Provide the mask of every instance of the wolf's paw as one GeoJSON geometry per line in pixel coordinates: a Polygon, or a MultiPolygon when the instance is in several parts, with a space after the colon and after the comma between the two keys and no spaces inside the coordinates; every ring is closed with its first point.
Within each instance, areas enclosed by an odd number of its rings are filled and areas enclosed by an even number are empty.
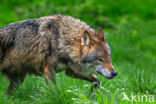
{"type": "Polygon", "coordinates": [[[100,85],[96,83],[94,84],[93,84],[91,88],[91,92],[94,92],[94,90],[98,90],[99,86],[100,85]]]}

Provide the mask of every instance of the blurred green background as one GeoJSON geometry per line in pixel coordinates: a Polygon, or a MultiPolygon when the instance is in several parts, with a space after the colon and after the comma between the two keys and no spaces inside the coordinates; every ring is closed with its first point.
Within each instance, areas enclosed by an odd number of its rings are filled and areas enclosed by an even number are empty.
{"type": "Polygon", "coordinates": [[[0,20],[1,20],[0,24],[1,26],[10,22],[17,21],[15,20],[20,20],[30,18],[34,18],[47,15],[60,14],[64,14],[73,16],[79,18],[84,21],[95,27],[100,26],[104,28],[104,27],[111,28],[115,27],[119,24],[123,24],[127,23],[131,21],[148,21],[154,19],[156,19],[156,0],[97,0],[47,0],[1,0],[0,3],[0,20]]]}
{"type": "MultiPolygon", "coordinates": [[[[92,84],[88,82],[68,77],[63,73],[59,74],[58,73],[56,77],[57,81],[57,87],[53,85],[49,87],[45,83],[43,77],[39,77],[33,76],[28,75],[25,81],[15,93],[11,97],[6,96],[5,92],[9,83],[7,79],[4,75],[0,74],[0,104],[55,104],[128,104],[132,102],[128,101],[122,101],[123,95],[123,89],[129,98],[131,97],[131,93],[143,95],[145,94],[156,95],[156,32],[156,0],[0,0],[0,27],[12,22],[18,21],[26,19],[37,18],[43,16],[58,14],[62,14],[74,16],[74,17],[86,22],[92,27],[96,29],[99,27],[103,27],[108,42],[111,47],[113,56],[113,64],[118,72],[118,75],[112,80],[108,80],[99,75],[97,76],[100,78],[101,84],[100,89],[94,94],[90,96],[90,88],[92,84]]],[[[142,104],[150,104],[149,101],[147,103],[144,98],[142,104]]],[[[152,104],[156,104],[156,97],[155,100],[152,104]]],[[[141,102],[136,102],[137,104],[141,102]]]]}

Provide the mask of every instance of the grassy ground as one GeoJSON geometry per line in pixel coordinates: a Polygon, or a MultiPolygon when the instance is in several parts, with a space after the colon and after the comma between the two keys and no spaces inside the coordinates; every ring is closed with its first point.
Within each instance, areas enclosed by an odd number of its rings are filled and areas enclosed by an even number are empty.
{"type": "MultiPolygon", "coordinates": [[[[128,104],[133,102],[123,100],[122,102],[123,94],[126,94],[131,100],[131,95],[132,93],[139,96],[146,94],[147,95],[156,95],[156,49],[155,47],[156,43],[156,21],[150,21],[152,22],[140,23],[136,22],[132,23],[128,23],[127,25],[120,25],[114,30],[109,32],[105,31],[105,34],[110,45],[112,49],[113,57],[113,63],[115,67],[119,74],[112,80],[108,80],[99,75],[101,81],[101,85],[98,91],[95,91],[95,94],[90,94],[91,83],[84,81],[68,77],[63,73],[57,74],[57,87],[51,83],[49,87],[46,84],[43,77],[31,76],[27,76],[24,83],[17,90],[12,96],[5,95],[9,82],[5,76],[0,75],[0,104],[41,104],[128,104]]],[[[153,104],[156,104],[156,96],[155,98],[153,104]]],[[[146,104],[145,97],[144,99],[143,104],[146,104]]],[[[148,98],[148,104],[149,104],[149,96],[148,98]]]]}

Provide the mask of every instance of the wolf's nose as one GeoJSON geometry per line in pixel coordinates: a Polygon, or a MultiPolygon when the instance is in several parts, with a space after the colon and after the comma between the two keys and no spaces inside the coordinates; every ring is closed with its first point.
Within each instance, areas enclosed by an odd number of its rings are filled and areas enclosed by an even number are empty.
{"type": "Polygon", "coordinates": [[[112,76],[116,76],[117,74],[117,72],[115,71],[113,71],[111,72],[112,76]]]}

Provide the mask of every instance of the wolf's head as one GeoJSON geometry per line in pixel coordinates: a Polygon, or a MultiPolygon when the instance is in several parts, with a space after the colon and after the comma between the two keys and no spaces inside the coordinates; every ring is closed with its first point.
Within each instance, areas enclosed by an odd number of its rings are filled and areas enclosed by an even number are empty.
{"type": "Polygon", "coordinates": [[[81,39],[81,53],[80,62],[83,67],[87,69],[87,74],[90,70],[91,73],[96,72],[100,74],[106,78],[110,79],[117,75],[117,73],[114,68],[111,62],[112,60],[112,53],[110,48],[107,42],[103,32],[101,28],[99,28],[94,34],[87,31],[84,31],[82,36],[81,39]]]}
{"type": "Polygon", "coordinates": [[[101,28],[96,31],[94,29],[90,28],[90,26],[83,22],[78,19],[74,19],[73,17],[67,16],[58,16],[59,20],[60,32],[64,35],[60,35],[59,44],[59,48],[61,55],[59,56],[64,57],[68,57],[69,60],[72,60],[68,62],[68,67],[72,70],[77,74],[84,76],[89,76],[95,73],[98,73],[109,79],[112,78],[117,75],[117,73],[114,68],[112,64],[111,65],[112,57],[111,50],[107,42],[103,32],[101,28]]]}

